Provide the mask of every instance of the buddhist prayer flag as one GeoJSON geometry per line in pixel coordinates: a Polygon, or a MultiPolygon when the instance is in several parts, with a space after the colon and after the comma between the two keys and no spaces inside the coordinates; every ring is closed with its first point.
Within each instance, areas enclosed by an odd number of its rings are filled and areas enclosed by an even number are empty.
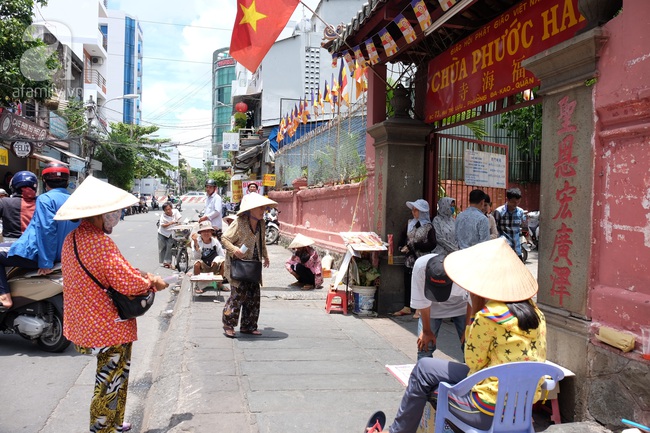
{"type": "Polygon", "coordinates": [[[347,86],[348,80],[347,76],[348,74],[347,68],[342,63],[341,68],[339,75],[340,87],[340,100],[342,104],[344,102],[349,107],[349,87],[347,86]]]}
{"type": "Polygon", "coordinates": [[[394,20],[397,25],[404,36],[405,39],[409,44],[415,41],[417,37],[413,28],[409,22],[404,16],[403,14],[398,14],[394,20]]]}
{"type": "Polygon", "coordinates": [[[330,103],[331,102],[330,98],[330,94],[328,84],[326,79],[325,82],[323,94],[323,98],[322,101],[330,103]]]}
{"type": "Polygon", "coordinates": [[[441,7],[443,11],[446,11],[453,6],[456,2],[456,0],[438,0],[441,7]]]}
{"type": "Polygon", "coordinates": [[[333,55],[332,53],[332,62],[331,64],[334,69],[337,66],[339,55],[338,53],[334,53],[333,55]]]}
{"type": "Polygon", "coordinates": [[[275,41],[286,25],[289,19],[299,3],[299,0],[237,0],[237,12],[230,44],[230,55],[249,70],[255,72],[275,41]]]}
{"type": "Polygon", "coordinates": [[[367,62],[363,54],[360,46],[357,46],[353,48],[353,49],[355,56],[355,61],[356,63],[355,68],[348,68],[352,73],[356,68],[357,67],[365,67],[367,62]]]}
{"type": "Polygon", "coordinates": [[[375,45],[371,38],[365,41],[365,43],[366,49],[368,53],[370,63],[373,65],[377,64],[380,60],[379,56],[376,49],[375,45]]]}
{"type": "Polygon", "coordinates": [[[412,0],[411,5],[420,25],[422,30],[424,31],[431,26],[432,22],[431,17],[425,4],[424,0],[412,0]]]}
{"type": "Polygon", "coordinates": [[[378,32],[383,46],[387,56],[391,57],[397,53],[398,48],[393,38],[388,31],[384,28],[378,32]]]}
{"type": "Polygon", "coordinates": [[[344,58],[350,70],[354,70],[354,60],[350,51],[348,50],[346,50],[344,56],[344,58]]]}
{"type": "Polygon", "coordinates": [[[354,77],[357,97],[359,95],[367,90],[367,67],[357,68],[354,73],[354,77]]]}

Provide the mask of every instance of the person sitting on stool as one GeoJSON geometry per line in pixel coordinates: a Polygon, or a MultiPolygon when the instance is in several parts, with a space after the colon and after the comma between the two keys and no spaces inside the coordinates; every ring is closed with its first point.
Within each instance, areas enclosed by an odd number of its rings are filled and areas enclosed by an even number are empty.
{"type": "Polygon", "coordinates": [[[286,263],[286,268],[298,281],[290,285],[299,286],[304,290],[310,290],[321,286],[323,282],[322,272],[320,259],[316,250],[310,245],[314,244],[314,240],[299,233],[288,247],[294,249],[294,253],[286,263]]]}
{"type": "MultiPolygon", "coordinates": [[[[211,221],[207,220],[200,223],[198,233],[192,234],[192,251],[195,259],[197,259],[193,266],[193,272],[195,276],[201,273],[212,273],[223,277],[224,271],[225,254],[219,241],[213,235],[213,229],[211,221]]],[[[196,288],[196,293],[203,293],[203,289],[196,288]]],[[[221,286],[219,290],[229,291],[225,288],[221,286]]]]}

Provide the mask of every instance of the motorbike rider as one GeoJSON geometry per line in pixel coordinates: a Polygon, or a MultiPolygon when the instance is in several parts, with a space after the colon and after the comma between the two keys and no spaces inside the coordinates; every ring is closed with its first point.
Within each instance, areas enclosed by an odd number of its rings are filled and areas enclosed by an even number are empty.
{"type": "Polygon", "coordinates": [[[203,221],[209,220],[217,237],[221,242],[222,228],[222,198],[217,192],[217,185],[215,179],[207,179],[205,183],[205,188],[207,196],[205,206],[202,217],[199,218],[199,223],[203,221]]]}
{"type": "Polygon", "coordinates": [[[0,308],[8,309],[13,305],[7,279],[6,266],[17,266],[23,268],[38,269],[38,275],[46,275],[52,272],[55,261],[60,263],[62,244],[67,234],[79,225],[79,222],[65,221],[54,221],[54,216],[70,195],[66,189],[70,174],[68,167],[60,162],[51,162],[46,165],[41,174],[44,184],[45,193],[38,196],[33,217],[26,229],[19,239],[12,244],[8,252],[0,250],[0,304],[0,308]]]}
{"type": "Polygon", "coordinates": [[[12,242],[20,237],[27,227],[32,218],[35,208],[38,179],[36,175],[29,171],[20,171],[13,176],[10,183],[10,188],[12,191],[12,195],[0,201],[0,217],[2,220],[2,234],[4,238],[4,242],[12,242]]]}

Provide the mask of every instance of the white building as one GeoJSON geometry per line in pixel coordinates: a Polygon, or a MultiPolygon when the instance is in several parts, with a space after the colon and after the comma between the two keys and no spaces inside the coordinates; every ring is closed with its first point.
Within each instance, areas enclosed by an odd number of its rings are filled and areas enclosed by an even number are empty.
{"type": "Polygon", "coordinates": [[[108,49],[108,59],[106,67],[106,75],[109,85],[107,93],[107,102],[103,108],[103,113],[109,123],[114,122],[121,122],[131,124],[140,124],[141,118],[141,108],[143,61],[143,33],[138,19],[119,10],[108,10],[108,16],[99,20],[99,27],[102,33],[106,36],[108,49]],[[138,99],[119,99],[122,95],[140,95],[138,99]]]}

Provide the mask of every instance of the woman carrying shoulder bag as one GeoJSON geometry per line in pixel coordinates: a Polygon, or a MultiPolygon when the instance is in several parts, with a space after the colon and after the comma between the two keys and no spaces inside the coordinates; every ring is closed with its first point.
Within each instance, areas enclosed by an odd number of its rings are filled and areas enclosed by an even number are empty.
{"type": "Polygon", "coordinates": [[[223,309],[222,319],[225,336],[232,338],[236,337],[234,328],[238,325],[241,312],[240,332],[244,334],[262,335],[258,328],[258,321],[260,310],[260,294],[261,272],[260,262],[265,267],[269,267],[269,260],[265,242],[265,226],[263,217],[266,206],[278,205],[277,203],[259,194],[247,194],[242,200],[237,217],[228,227],[221,240],[223,246],[226,251],[226,262],[225,275],[231,286],[231,294],[223,309]],[[241,276],[243,269],[247,275],[241,276]]]}
{"type": "Polygon", "coordinates": [[[116,306],[105,290],[109,287],[125,296],[137,296],[164,289],[167,285],[160,276],[142,273],[127,262],[109,235],[120,220],[121,209],[136,203],[138,198],[127,192],[89,175],[55,214],[54,220],[81,220],[80,226],[67,235],[63,244],[61,261],[64,284],[64,336],[75,344],[75,348],[82,354],[95,355],[97,359],[95,385],[90,410],[89,432],[122,432],[131,429],[130,423],[124,423],[132,345],[137,338],[137,319],[122,320],[116,306]]]}

